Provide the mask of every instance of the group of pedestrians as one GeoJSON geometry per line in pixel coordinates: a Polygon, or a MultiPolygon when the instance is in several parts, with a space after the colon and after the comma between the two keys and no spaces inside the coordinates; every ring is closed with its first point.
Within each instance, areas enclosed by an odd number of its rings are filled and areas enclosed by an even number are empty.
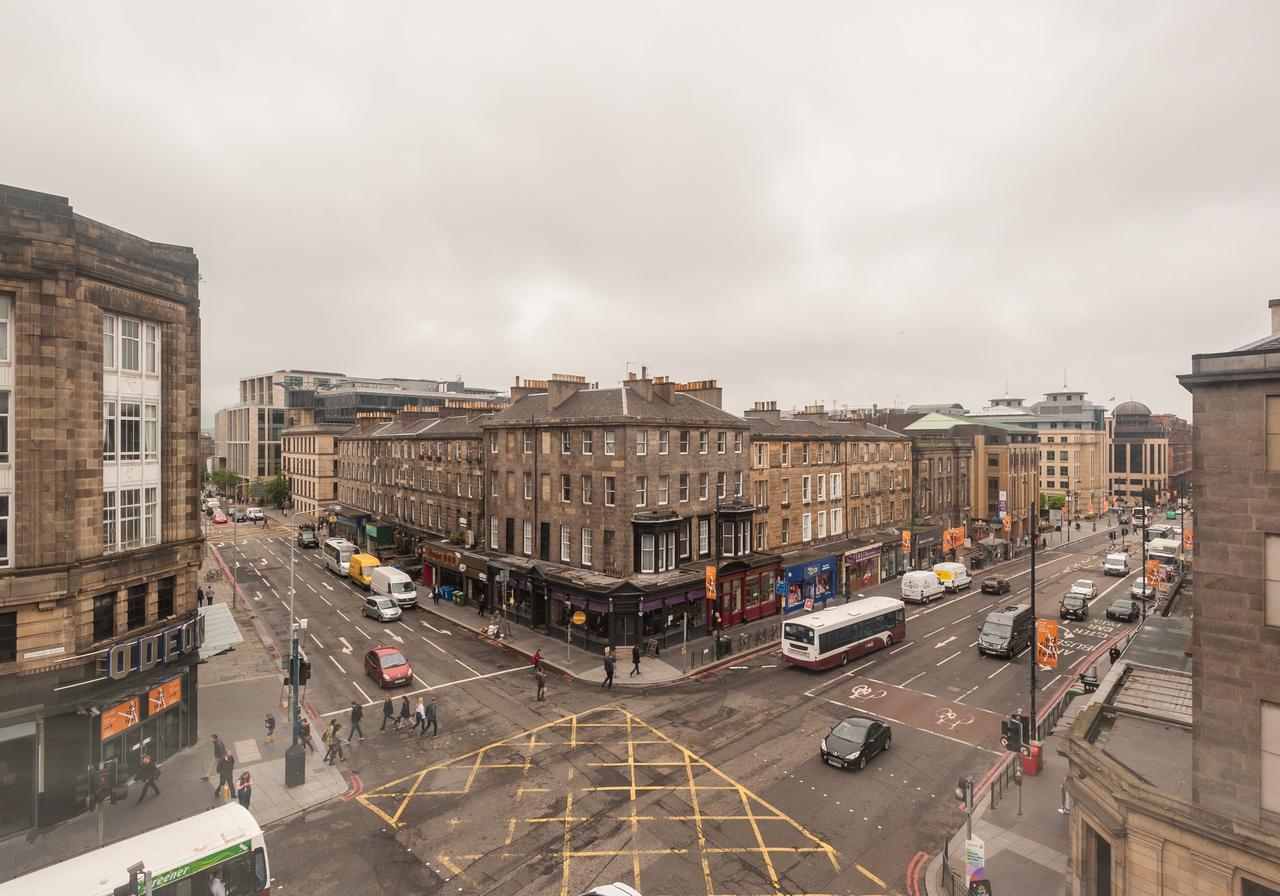
{"type": "MultiPolygon", "coordinates": [[[[234,777],[236,759],[216,733],[211,735],[214,761],[210,776],[216,771],[218,775],[218,781],[213,794],[215,807],[222,800],[234,798],[247,810],[250,806],[252,791],[252,779],[249,771],[242,771],[238,779],[234,777]]],[[[154,781],[159,775],[159,771],[151,761],[149,756],[145,756],[143,765],[139,772],[139,778],[145,782],[138,801],[141,802],[150,786],[159,797],[159,790],[154,781]]]]}
{"type": "MultiPolygon", "coordinates": [[[[601,687],[605,689],[612,689],[616,663],[616,648],[611,645],[607,648],[604,658],[604,677],[601,687]]],[[[629,673],[629,677],[633,676],[642,675],[640,667],[642,654],[639,643],[631,647],[631,660],[633,668],[629,673]]]]}
{"type": "Polygon", "coordinates": [[[211,586],[207,587],[200,585],[197,589],[197,607],[207,605],[212,606],[215,599],[215,589],[211,586]]]}

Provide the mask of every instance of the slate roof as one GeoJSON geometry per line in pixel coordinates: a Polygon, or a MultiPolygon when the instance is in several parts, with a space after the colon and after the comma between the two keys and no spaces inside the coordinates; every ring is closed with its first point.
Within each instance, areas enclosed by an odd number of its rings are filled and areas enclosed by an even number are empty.
{"type": "Polygon", "coordinates": [[[1022,426],[990,420],[985,420],[954,416],[938,413],[931,413],[903,428],[908,432],[924,432],[928,431],[943,432],[948,432],[959,426],[980,426],[1014,433],[1024,436],[1035,433],[1035,430],[1022,426]]]}
{"type": "Polygon", "coordinates": [[[908,441],[905,436],[882,427],[858,421],[805,418],[782,418],[776,421],[767,417],[750,416],[746,418],[752,437],[763,440],[788,438],[803,439],[825,439],[838,438],[895,441],[908,441]]]}
{"type": "Polygon", "coordinates": [[[344,434],[344,438],[373,439],[406,438],[481,438],[483,434],[480,423],[484,418],[493,415],[483,415],[470,421],[466,416],[421,418],[402,423],[396,420],[386,421],[362,432],[359,426],[348,429],[344,434]]]}
{"type": "Polygon", "coordinates": [[[633,389],[620,387],[607,389],[580,389],[552,411],[549,407],[547,392],[526,395],[504,410],[487,416],[480,424],[483,428],[537,424],[571,423],[575,424],[611,422],[632,424],[646,422],[745,428],[746,421],[687,393],[675,392],[671,403],[656,395],[646,401],[633,389]]]}

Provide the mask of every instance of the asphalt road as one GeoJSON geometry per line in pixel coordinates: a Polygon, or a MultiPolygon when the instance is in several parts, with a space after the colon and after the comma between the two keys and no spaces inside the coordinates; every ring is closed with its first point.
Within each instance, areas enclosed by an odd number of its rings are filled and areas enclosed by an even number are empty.
{"type": "MultiPolygon", "coordinates": [[[[399,624],[383,625],[358,615],[363,592],[321,569],[318,551],[296,552],[297,614],[308,619],[306,641],[314,672],[306,700],[315,713],[345,719],[350,700],[372,703],[345,765],[362,793],[268,832],[276,886],[342,894],[377,886],[390,892],[575,894],[612,879],[635,884],[645,893],[908,893],[907,870],[918,853],[934,852],[960,819],[951,792],[963,774],[981,775],[997,758],[1000,718],[1030,702],[1030,653],[1008,661],[978,656],[974,641],[987,608],[1030,598],[1027,561],[1000,566],[1014,590],[998,599],[974,589],[908,612],[908,640],[843,668],[815,674],[783,665],[773,650],[681,684],[626,691],[552,679],[547,703],[535,703],[527,662],[420,609],[407,611],[399,624]],[[400,648],[415,667],[414,690],[439,699],[441,735],[434,739],[379,732],[381,692],[360,670],[363,652],[379,643],[400,648]],[[893,747],[860,772],[833,769],[818,760],[818,741],[835,722],[854,711],[874,714],[891,722],[893,747]]],[[[1041,556],[1037,565],[1037,607],[1055,618],[1058,600],[1078,577],[1094,579],[1100,592],[1087,623],[1064,623],[1060,669],[1037,675],[1038,693],[1048,696],[1074,675],[1087,652],[1119,629],[1102,612],[1133,580],[1102,577],[1101,561],[1110,546],[1102,532],[1041,556]]],[[[288,630],[289,533],[279,527],[241,532],[233,555],[228,526],[221,550],[230,563],[239,558],[242,587],[282,647],[288,630]]],[[[896,594],[896,580],[866,592],[896,594]]]]}

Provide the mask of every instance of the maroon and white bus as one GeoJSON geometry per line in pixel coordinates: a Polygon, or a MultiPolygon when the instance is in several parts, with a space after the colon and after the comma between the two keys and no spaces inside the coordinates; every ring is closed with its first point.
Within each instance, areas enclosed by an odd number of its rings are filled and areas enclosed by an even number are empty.
{"type": "Polygon", "coordinates": [[[784,623],[782,638],[782,657],[785,662],[809,669],[824,669],[848,663],[851,659],[904,640],[906,635],[906,616],[904,603],[896,598],[877,596],[818,611],[784,623]]]}

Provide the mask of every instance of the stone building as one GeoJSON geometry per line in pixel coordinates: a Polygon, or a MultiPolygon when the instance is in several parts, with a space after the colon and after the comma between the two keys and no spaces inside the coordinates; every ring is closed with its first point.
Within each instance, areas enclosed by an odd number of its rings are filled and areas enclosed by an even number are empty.
{"type": "Polygon", "coordinates": [[[289,481],[293,512],[308,514],[318,519],[323,508],[338,502],[338,479],[336,474],[337,454],[337,437],[351,428],[343,425],[312,424],[286,428],[281,434],[282,468],[289,481]]]}
{"type": "Polygon", "coordinates": [[[484,461],[480,423],[493,411],[489,403],[455,399],[429,409],[405,409],[392,417],[370,414],[338,438],[338,499],[336,532],[383,557],[423,557],[423,582],[429,586],[449,586],[478,601],[487,596],[486,561],[477,553],[470,553],[470,560],[456,555],[474,550],[483,536],[480,530],[485,504],[484,461]]]}
{"type": "Polygon", "coordinates": [[[930,432],[917,435],[911,442],[913,515],[911,521],[913,535],[910,562],[913,568],[925,568],[944,560],[963,560],[968,554],[962,540],[950,548],[944,544],[943,533],[948,530],[962,530],[966,538],[970,534],[971,502],[971,470],[973,459],[973,440],[960,435],[941,432],[930,432]]]}
{"type": "Polygon", "coordinates": [[[0,836],[62,820],[84,810],[74,783],[90,764],[114,759],[125,770],[137,767],[141,743],[161,762],[193,742],[197,728],[197,667],[204,626],[195,599],[202,544],[198,502],[200,377],[198,263],[191,249],[148,241],[76,214],[65,198],[0,185],[0,772],[0,836]]]}
{"type": "MultiPolygon", "coordinates": [[[[1202,896],[1275,896],[1280,893],[1280,587],[1280,434],[1280,300],[1271,300],[1271,335],[1233,351],[1193,356],[1191,372],[1178,378],[1193,395],[1193,481],[1196,501],[1194,618],[1192,627],[1190,677],[1172,678],[1099,688],[1105,696],[1078,717],[1062,747],[1071,765],[1066,781],[1073,808],[1070,815],[1073,894],[1155,895],[1193,893],[1202,896]]],[[[1141,664],[1123,675],[1152,676],[1141,664]]]]}
{"type": "Polygon", "coordinates": [[[1152,414],[1152,420],[1164,430],[1168,443],[1168,473],[1170,495],[1190,495],[1193,462],[1192,435],[1193,429],[1190,423],[1175,413],[1152,414]]]}
{"type": "Polygon", "coordinates": [[[751,500],[757,510],[754,542],[757,550],[771,550],[781,555],[786,588],[784,612],[809,606],[823,607],[832,596],[876,584],[898,571],[900,534],[893,528],[908,524],[910,513],[911,467],[910,440],[897,433],[859,421],[832,418],[822,406],[812,406],[784,418],[774,402],[758,402],[744,414],[750,426],[751,500]]]}
{"type": "Polygon", "coordinates": [[[1109,452],[1108,472],[1110,493],[1114,503],[1132,508],[1141,504],[1144,490],[1151,489],[1156,503],[1163,503],[1169,496],[1168,433],[1154,419],[1149,407],[1137,401],[1127,401],[1116,406],[1107,421],[1109,452]]]}
{"type": "Polygon", "coordinates": [[[584,611],[587,624],[578,630],[589,647],[632,644],[643,638],[680,641],[686,622],[692,630],[712,627],[717,613],[725,626],[777,612],[778,558],[754,549],[754,508],[748,498],[750,465],[748,422],[721,409],[721,390],[714,381],[679,384],[642,372],[617,388],[601,389],[579,377],[556,375],[546,381],[516,382],[510,407],[482,421],[488,482],[486,545],[494,558],[489,575],[507,581],[505,595],[515,619],[562,633],[575,609],[584,611]],[[708,614],[705,587],[708,566],[718,574],[718,597],[708,614]]]}

